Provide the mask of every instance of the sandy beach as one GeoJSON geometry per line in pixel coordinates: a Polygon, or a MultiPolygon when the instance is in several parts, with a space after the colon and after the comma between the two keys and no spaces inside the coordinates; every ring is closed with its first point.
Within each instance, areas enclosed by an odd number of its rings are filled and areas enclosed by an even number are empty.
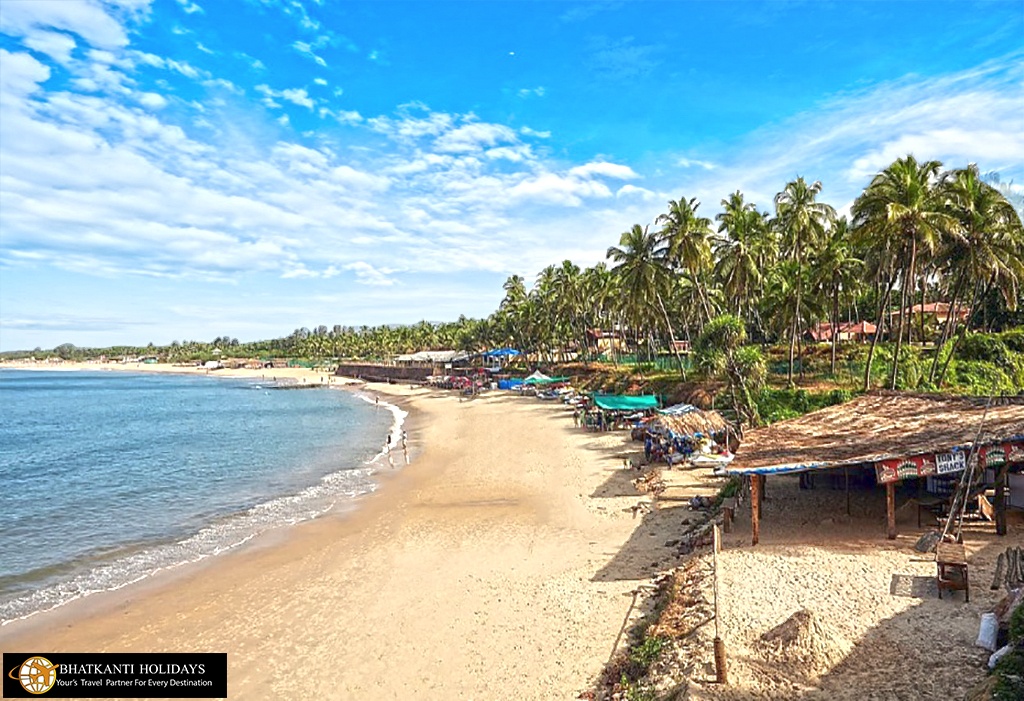
{"type": "MultiPolygon", "coordinates": [[[[675,563],[675,554],[658,540],[624,549],[638,523],[628,507],[638,501],[636,494],[601,488],[622,469],[623,434],[588,434],[574,429],[570,413],[561,407],[498,393],[463,402],[450,393],[371,384],[367,391],[388,393],[410,411],[410,445],[418,456],[352,513],[328,517],[278,532],[250,547],[117,592],[97,595],[0,630],[0,645],[4,650],[211,651],[229,654],[229,690],[232,698],[303,698],[534,699],[573,698],[586,688],[608,658],[638,581],[675,563]],[[303,665],[313,666],[315,675],[294,674],[303,665]]],[[[316,381],[301,371],[274,371],[276,376],[316,381]]]]}

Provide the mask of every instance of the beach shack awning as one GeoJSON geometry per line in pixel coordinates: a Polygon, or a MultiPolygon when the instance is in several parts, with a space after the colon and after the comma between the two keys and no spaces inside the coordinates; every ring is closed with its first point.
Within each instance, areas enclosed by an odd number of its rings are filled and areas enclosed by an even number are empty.
{"type": "Polygon", "coordinates": [[[751,528],[753,545],[758,543],[761,483],[769,475],[858,466],[874,467],[878,483],[886,486],[887,538],[896,539],[895,484],[902,479],[949,475],[966,470],[968,454],[977,446],[978,466],[989,467],[1024,461],[1024,396],[994,398],[915,394],[884,391],[865,394],[845,404],[833,406],[747,433],[734,461],[724,470],[727,474],[751,477],[751,528]]]}
{"type": "Polygon", "coordinates": [[[605,410],[616,411],[633,411],[651,409],[656,409],[659,404],[658,399],[656,395],[643,395],[637,396],[627,395],[593,394],[594,403],[597,407],[605,410]]]}
{"type": "Polygon", "coordinates": [[[719,433],[726,430],[729,426],[728,422],[716,411],[705,411],[687,404],[681,404],[659,411],[656,417],[648,423],[648,430],[662,435],[683,436],[691,436],[697,434],[709,435],[719,433]]]}
{"type": "MultiPolygon", "coordinates": [[[[825,408],[799,417],[747,432],[734,462],[725,470],[730,474],[781,474],[859,465],[879,465],[911,459],[949,455],[970,451],[985,416],[984,426],[978,442],[980,446],[1009,443],[1024,440],[1024,397],[995,397],[986,415],[986,397],[961,397],[880,391],[863,395],[849,402],[825,408]]],[[[915,477],[928,475],[927,466],[924,473],[911,475],[915,477]]],[[[888,481],[880,471],[880,482],[888,481]]],[[[954,457],[951,464],[961,463],[954,457]]]]}

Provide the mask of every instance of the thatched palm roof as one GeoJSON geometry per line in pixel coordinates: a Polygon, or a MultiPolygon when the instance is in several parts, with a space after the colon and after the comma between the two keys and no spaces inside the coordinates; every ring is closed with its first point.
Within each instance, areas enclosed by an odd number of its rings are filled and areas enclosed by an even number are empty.
{"type": "Polygon", "coordinates": [[[1024,440],[1024,396],[994,398],[986,413],[986,398],[962,397],[885,392],[871,392],[844,404],[828,407],[799,417],[747,432],[729,472],[760,471],[795,472],[813,469],[872,463],[882,460],[931,453],[947,452],[956,447],[967,449],[973,445],[985,414],[984,428],[977,444],[985,445],[1012,440],[1024,440]]]}
{"type": "Polygon", "coordinates": [[[670,415],[659,415],[648,424],[649,430],[658,433],[672,432],[677,435],[692,435],[698,433],[707,435],[724,431],[730,424],[716,411],[706,411],[696,410],[687,413],[670,415]]]}

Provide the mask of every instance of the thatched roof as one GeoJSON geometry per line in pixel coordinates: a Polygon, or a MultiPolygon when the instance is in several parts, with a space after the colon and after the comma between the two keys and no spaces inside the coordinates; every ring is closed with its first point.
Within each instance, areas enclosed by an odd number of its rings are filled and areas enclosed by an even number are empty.
{"type": "Polygon", "coordinates": [[[871,392],[844,404],[828,407],[799,417],[747,432],[728,472],[795,472],[832,467],[848,466],[929,453],[942,453],[958,447],[968,449],[973,445],[984,415],[985,419],[979,446],[1012,440],[1024,440],[1024,396],[994,398],[985,416],[987,398],[959,397],[888,392],[871,392]]]}
{"type": "Polygon", "coordinates": [[[648,423],[649,430],[658,433],[665,433],[669,431],[677,435],[692,435],[696,433],[701,433],[707,435],[724,431],[730,424],[716,411],[709,411],[695,410],[687,413],[668,415],[660,415],[648,423]]]}

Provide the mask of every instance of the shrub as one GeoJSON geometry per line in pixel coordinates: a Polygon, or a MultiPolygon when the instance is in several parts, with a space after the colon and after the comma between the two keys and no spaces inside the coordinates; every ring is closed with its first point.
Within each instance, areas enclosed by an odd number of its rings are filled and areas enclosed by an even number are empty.
{"type": "Polygon", "coordinates": [[[984,361],[999,364],[1003,364],[1008,361],[1009,349],[1006,343],[999,336],[992,334],[975,334],[964,335],[957,350],[957,357],[964,360],[973,361],[984,361]]]}
{"type": "Polygon", "coordinates": [[[1000,340],[1011,350],[1018,353],[1024,353],[1024,328],[1016,328],[1004,332],[999,335],[1000,340]]]}
{"type": "Polygon", "coordinates": [[[1017,606],[1010,619],[1009,626],[1009,636],[1010,642],[1018,645],[1024,643],[1024,604],[1017,606]]]}

